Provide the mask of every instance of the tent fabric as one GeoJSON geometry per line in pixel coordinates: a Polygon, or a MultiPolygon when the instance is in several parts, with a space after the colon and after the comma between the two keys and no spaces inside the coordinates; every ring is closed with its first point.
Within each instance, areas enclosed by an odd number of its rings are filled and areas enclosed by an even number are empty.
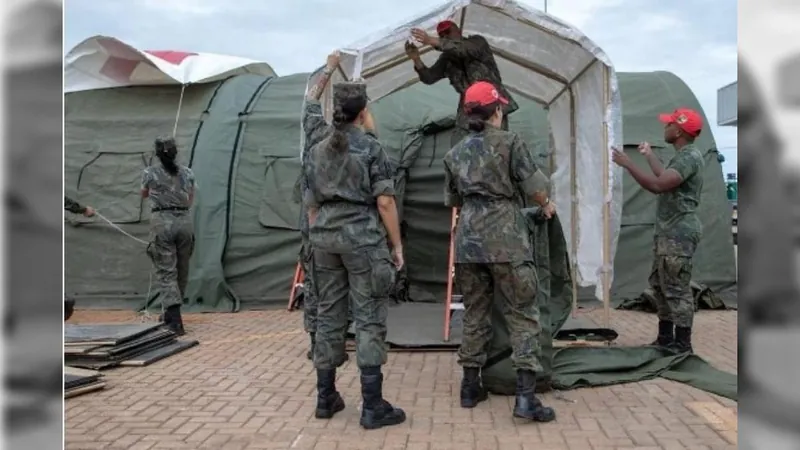
{"type": "MultiPolygon", "coordinates": [[[[199,188],[195,211],[198,242],[191,268],[216,266],[213,283],[190,274],[188,303],[197,311],[224,311],[261,308],[286,304],[301,242],[296,223],[300,212],[291,195],[299,169],[300,115],[308,73],[274,78],[260,90],[255,75],[237,76],[222,82],[186,86],[177,129],[180,159],[196,172],[199,188]],[[252,97],[249,112],[240,115],[252,97]]],[[[181,86],[140,86],[68,93],[65,99],[65,194],[92,207],[139,239],[148,239],[149,208],[138,195],[141,170],[152,161],[152,138],[172,132],[181,94],[181,86]]],[[[380,138],[403,179],[402,217],[406,227],[406,256],[411,301],[443,302],[445,298],[451,211],[442,204],[442,157],[449,148],[457,96],[445,82],[431,86],[415,85],[377,101],[373,107],[380,138]]],[[[141,308],[150,287],[151,265],[142,245],[122,235],[97,218],[65,215],[65,293],[84,307],[141,308]]],[[[700,212],[705,234],[695,261],[694,280],[721,295],[727,290],[735,302],[736,272],[727,201],[720,163],[713,156],[714,141],[711,132],[701,134],[700,146],[707,156],[706,179],[700,212]]],[[[622,236],[614,263],[613,303],[639,296],[646,287],[650,265],[655,198],[625,176],[622,236]]],[[[702,109],[693,94],[677,76],[660,72],[644,74],[619,74],[626,133],[633,159],[638,157],[632,146],[645,137],[658,147],[662,129],[653,113],[685,106],[702,109]]],[[[538,103],[522,98],[519,111],[510,116],[510,126],[525,139],[536,161],[549,173],[551,148],[547,115],[538,103]]],[[[593,302],[593,292],[582,289],[580,295],[593,302]]]]}
{"type": "MultiPolygon", "coordinates": [[[[364,79],[371,99],[379,100],[419,82],[412,63],[405,54],[404,45],[410,38],[410,29],[416,27],[435,34],[435,25],[442,20],[451,20],[459,24],[465,35],[476,34],[483,36],[491,46],[505,85],[515,96],[546,107],[550,127],[544,135],[552,137],[553,172],[551,176],[551,196],[556,204],[575,209],[574,213],[564,214],[562,218],[578,285],[584,287],[594,286],[597,299],[605,297],[603,280],[613,281],[613,267],[607,267],[613,260],[617,245],[622,209],[622,170],[610,162],[611,148],[622,144],[622,114],[617,77],[610,60],[600,48],[576,28],[549,15],[511,0],[452,0],[398,25],[374,34],[342,49],[341,70],[334,73],[333,81],[364,79]]],[[[420,49],[421,58],[430,67],[440,54],[427,46],[420,49]]],[[[330,88],[323,102],[328,112],[331,107],[330,88]]],[[[459,102],[455,100],[441,106],[454,111],[459,102]]]]}
{"type": "Polygon", "coordinates": [[[266,76],[276,76],[274,71],[267,63],[238,57],[205,53],[155,50],[139,50],[128,44],[112,37],[98,35],[85,40],[73,48],[64,58],[64,92],[75,92],[88,90],[148,85],[197,84],[219,81],[235,75],[250,73],[266,76]]]}
{"type": "MultiPolygon", "coordinates": [[[[554,340],[567,322],[572,308],[570,274],[568,263],[567,246],[558,217],[548,221],[536,221],[536,208],[532,208],[525,211],[536,254],[536,267],[539,278],[540,338],[542,372],[537,373],[537,391],[568,390],[585,387],[595,387],[642,381],[660,377],[684,383],[705,391],[733,399],[737,398],[738,379],[736,374],[719,371],[700,358],[693,355],[676,355],[651,347],[575,347],[555,348],[554,340]]],[[[484,386],[494,395],[515,395],[517,376],[511,361],[512,349],[507,325],[499,305],[492,310],[492,340],[489,346],[489,356],[482,372],[484,386]]],[[[601,329],[590,330],[597,335],[601,329]]]]}

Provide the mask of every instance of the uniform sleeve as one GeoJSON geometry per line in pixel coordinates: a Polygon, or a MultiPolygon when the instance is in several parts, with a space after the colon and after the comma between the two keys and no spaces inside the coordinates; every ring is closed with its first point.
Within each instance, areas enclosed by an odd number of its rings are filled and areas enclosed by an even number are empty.
{"type": "Polygon", "coordinates": [[[369,172],[372,193],[374,197],[383,196],[385,195],[390,196],[395,196],[394,175],[391,161],[381,145],[377,141],[373,141],[372,156],[372,160],[370,165],[369,172]]]}
{"type": "Polygon", "coordinates": [[[457,40],[449,39],[440,39],[440,49],[445,56],[461,59],[482,59],[487,53],[491,53],[491,48],[485,38],[478,35],[474,35],[467,38],[457,40]]]}
{"type": "Polygon", "coordinates": [[[514,134],[510,144],[510,165],[512,179],[517,185],[520,190],[529,198],[535,194],[542,192],[547,193],[549,189],[549,178],[543,173],[537,167],[530,152],[524,142],[518,135],[514,134]]]}
{"type": "Polygon", "coordinates": [[[76,201],[75,201],[70,198],[65,196],[64,199],[64,209],[72,213],[79,214],[84,212],[85,208],[76,201]]]}
{"type": "Polygon", "coordinates": [[[415,64],[414,69],[417,73],[421,82],[427,85],[431,85],[446,77],[447,62],[444,55],[440,55],[436,62],[430,67],[426,67],[418,68],[415,64]]]}
{"type": "Polygon", "coordinates": [[[323,116],[322,105],[318,100],[306,99],[302,122],[305,140],[304,145],[304,152],[324,139],[328,131],[329,127],[323,116]]]}
{"type": "Polygon", "coordinates": [[[298,187],[298,193],[302,200],[302,205],[307,209],[318,209],[320,205],[313,194],[311,183],[308,175],[313,173],[313,159],[307,155],[304,154],[302,161],[302,169],[297,181],[298,187]]]}
{"type": "Polygon", "coordinates": [[[461,207],[463,203],[462,199],[455,186],[455,181],[449,166],[445,160],[444,166],[445,170],[444,201],[444,205],[448,207],[461,207]]]}
{"type": "Polygon", "coordinates": [[[698,173],[700,164],[694,154],[687,151],[688,152],[678,152],[676,156],[668,168],[675,170],[681,177],[683,181],[687,180],[697,173],[698,173]]]}

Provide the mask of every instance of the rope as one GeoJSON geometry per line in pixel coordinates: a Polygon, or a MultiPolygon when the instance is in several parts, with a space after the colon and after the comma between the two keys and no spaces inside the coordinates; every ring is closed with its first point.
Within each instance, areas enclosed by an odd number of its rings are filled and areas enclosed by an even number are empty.
{"type": "Polygon", "coordinates": [[[182,84],[179,100],[179,102],[172,134],[173,138],[176,137],[179,120],[186,86],[186,84],[182,84]]]}
{"type": "MultiPolygon", "coordinates": [[[[132,235],[95,210],[95,215],[101,219],[114,229],[126,236],[139,243],[145,245],[149,245],[149,242],[138,238],[132,235]]],[[[142,322],[147,322],[152,321],[152,316],[149,311],[149,303],[152,290],[152,269],[149,274],[148,290],[145,302],[145,308],[141,316],[142,322]]],[[[163,313],[163,306],[162,304],[162,315],[163,313]]]]}

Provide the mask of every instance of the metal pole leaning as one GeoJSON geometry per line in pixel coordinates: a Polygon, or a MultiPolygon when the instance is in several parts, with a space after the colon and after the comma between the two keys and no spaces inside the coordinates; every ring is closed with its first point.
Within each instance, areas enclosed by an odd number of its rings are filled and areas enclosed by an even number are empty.
{"type": "Polygon", "coordinates": [[[447,278],[447,286],[445,304],[444,338],[444,342],[449,342],[450,336],[451,309],[454,271],[454,237],[458,214],[456,208],[452,208],[450,235],[449,252],[447,278]]]}

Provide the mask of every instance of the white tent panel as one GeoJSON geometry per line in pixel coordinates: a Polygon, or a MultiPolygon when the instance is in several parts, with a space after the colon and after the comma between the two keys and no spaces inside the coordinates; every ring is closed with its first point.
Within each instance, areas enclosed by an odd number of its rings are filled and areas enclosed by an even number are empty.
{"type": "Polygon", "coordinates": [[[237,74],[252,73],[268,76],[275,76],[273,69],[266,63],[244,58],[206,53],[197,53],[169,51],[139,50],[115,38],[104,36],[94,36],[75,46],[64,58],[64,92],[70,92],[130,86],[206,83],[224,79],[237,74]]]}

